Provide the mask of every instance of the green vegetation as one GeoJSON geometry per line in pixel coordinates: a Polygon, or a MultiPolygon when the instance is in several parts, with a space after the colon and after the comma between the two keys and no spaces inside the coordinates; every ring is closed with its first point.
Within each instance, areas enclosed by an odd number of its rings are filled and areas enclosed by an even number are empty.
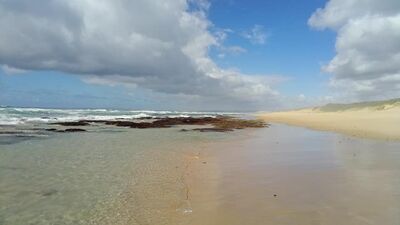
{"type": "Polygon", "coordinates": [[[387,106],[400,106],[400,98],[396,98],[396,99],[387,100],[383,101],[377,101],[361,102],[357,103],[341,104],[328,104],[324,106],[314,108],[314,110],[318,110],[324,112],[334,112],[350,110],[357,110],[367,108],[378,110],[383,110],[387,109],[387,106]]]}

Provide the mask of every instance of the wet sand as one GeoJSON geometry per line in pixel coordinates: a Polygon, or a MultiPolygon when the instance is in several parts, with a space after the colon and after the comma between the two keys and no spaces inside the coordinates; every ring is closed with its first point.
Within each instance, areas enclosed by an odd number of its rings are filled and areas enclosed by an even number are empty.
{"type": "Polygon", "coordinates": [[[229,143],[218,144],[206,150],[204,154],[213,159],[205,167],[195,166],[201,176],[197,178],[201,188],[193,196],[193,210],[191,224],[227,224],[231,225],[254,224],[286,224],[301,225],[324,224],[334,225],[341,224],[351,225],[362,224],[400,224],[400,143],[354,138],[329,132],[321,132],[283,125],[273,124],[270,128],[248,132],[236,140],[229,143]],[[211,187],[215,191],[203,191],[211,187]],[[213,172],[216,167],[218,173],[213,172]]]}

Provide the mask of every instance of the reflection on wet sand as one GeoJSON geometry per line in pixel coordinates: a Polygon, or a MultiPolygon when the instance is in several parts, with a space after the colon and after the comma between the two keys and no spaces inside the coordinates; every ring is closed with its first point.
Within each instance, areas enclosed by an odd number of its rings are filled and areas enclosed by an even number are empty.
{"type": "Polygon", "coordinates": [[[192,213],[193,224],[294,224],[298,225],[323,224],[400,224],[400,143],[351,138],[333,133],[312,131],[305,129],[274,124],[271,128],[251,132],[249,137],[238,140],[234,142],[221,144],[207,151],[216,159],[215,164],[220,172],[217,179],[210,169],[209,178],[202,176],[203,183],[213,184],[217,191],[215,196],[198,194],[199,198],[193,200],[199,208],[192,213]]]}

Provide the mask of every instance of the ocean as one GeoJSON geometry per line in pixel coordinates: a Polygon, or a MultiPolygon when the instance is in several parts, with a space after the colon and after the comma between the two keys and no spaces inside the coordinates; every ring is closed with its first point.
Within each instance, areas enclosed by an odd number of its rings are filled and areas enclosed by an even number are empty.
{"type": "MultiPolygon", "coordinates": [[[[174,111],[161,111],[139,110],[127,110],[105,109],[53,109],[31,108],[0,107],[0,144],[12,143],[34,138],[47,137],[53,133],[45,130],[53,123],[86,120],[116,120],[139,121],[147,120],[153,118],[160,118],[195,117],[214,117],[222,115],[237,116],[243,116],[246,114],[231,112],[196,112],[174,111]]],[[[91,128],[99,128],[97,130],[109,130],[109,127],[95,127],[91,126],[91,128]]]]}
{"type": "Polygon", "coordinates": [[[197,117],[206,116],[229,115],[239,115],[242,113],[228,112],[196,112],[174,111],[161,111],[139,110],[127,110],[105,109],[55,109],[33,108],[0,107],[0,125],[18,125],[31,124],[46,123],[70,121],[83,120],[102,120],[125,119],[138,119],[150,117],[197,117]]]}
{"type": "Polygon", "coordinates": [[[45,130],[50,123],[81,120],[139,120],[158,117],[191,117],[227,115],[239,115],[235,113],[205,112],[144,111],[92,109],[74,109],[0,108],[0,225],[41,224],[39,225],[54,224],[175,224],[186,213],[192,211],[187,195],[187,188],[185,180],[185,156],[196,155],[207,143],[224,140],[234,136],[221,133],[180,132],[180,127],[157,129],[133,129],[122,127],[99,125],[93,125],[87,128],[89,132],[71,133],[58,133],[45,130]]]}

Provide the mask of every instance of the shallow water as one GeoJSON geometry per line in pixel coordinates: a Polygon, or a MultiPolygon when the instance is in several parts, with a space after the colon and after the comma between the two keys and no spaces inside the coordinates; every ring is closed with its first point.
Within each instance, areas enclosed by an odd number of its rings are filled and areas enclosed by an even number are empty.
{"type": "MultiPolygon", "coordinates": [[[[214,196],[202,194],[199,190],[193,214],[193,224],[227,224],[231,225],[240,224],[291,224],[296,225],[329,224],[335,225],[340,224],[352,225],[359,224],[400,224],[400,143],[354,138],[328,132],[322,132],[282,125],[274,124],[268,129],[262,129],[247,133],[247,137],[243,137],[233,142],[221,144],[207,151],[216,159],[215,163],[220,174],[209,179],[203,178],[208,185],[216,187],[216,191],[214,196]]],[[[207,172],[212,175],[212,170],[207,172]]]]}
{"type": "Polygon", "coordinates": [[[182,175],[184,170],[183,155],[195,153],[206,141],[224,139],[226,134],[211,134],[191,132],[179,132],[179,128],[163,129],[148,129],[142,130],[134,129],[114,128],[114,130],[66,134],[54,134],[49,136],[4,144],[0,144],[0,224],[4,225],[37,224],[43,225],[48,224],[160,224],[160,220],[166,224],[174,224],[189,206],[185,198],[185,187],[182,175]]]}
{"type": "Polygon", "coordinates": [[[322,132],[288,126],[273,124],[270,128],[245,130],[228,133],[179,132],[180,128],[154,129],[97,128],[86,133],[56,134],[4,144],[0,144],[0,225],[29,224],[200,224],[204,225],[281,224],[305,225],[320,224],[349,224],[400,224],[400,143],[353,138],[329,132],[322,132]]]}

